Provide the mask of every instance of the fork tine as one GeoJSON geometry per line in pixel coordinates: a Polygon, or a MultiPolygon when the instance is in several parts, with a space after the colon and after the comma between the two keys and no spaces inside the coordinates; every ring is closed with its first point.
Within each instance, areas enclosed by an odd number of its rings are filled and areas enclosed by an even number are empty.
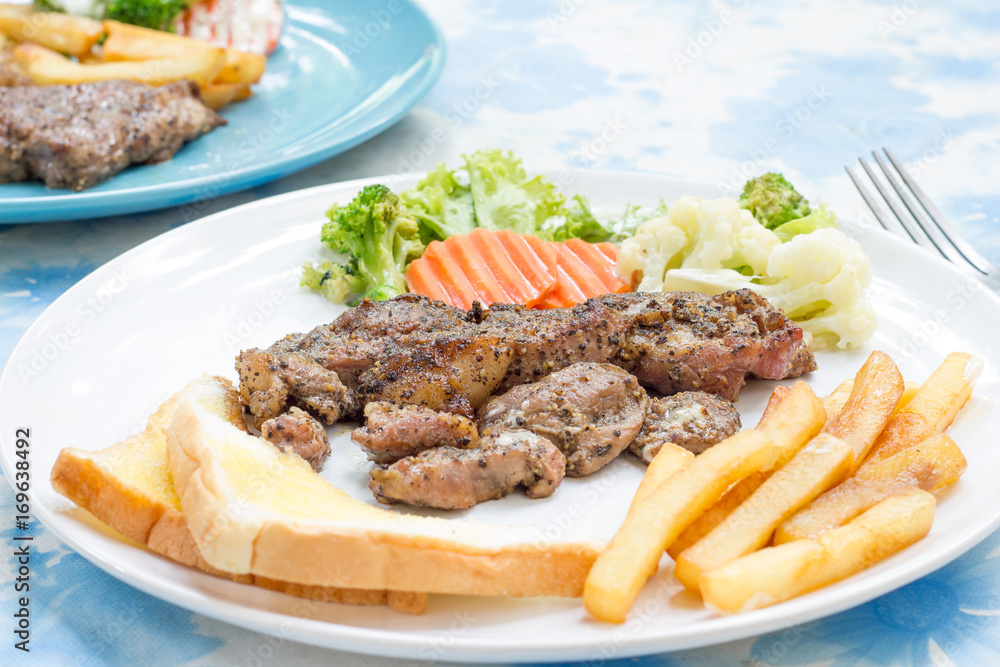
{"type": "Polygon", "coordinates": [[[952,245],[947,240],[940,229],[935,227],[907,189],[906,189],[894,170],[888,166],[878,153],[873,151],[872,155],[888,182],[896,192],[900,200],[913,217],[913,219],[931,241],[936,249],[950,261],[960,266],[967,266],[978,271],[978,267],[973,265],[952,245]]]}
{"type": "Polygon", "coordinates": [[[884,200],[886,202],[900,224],[915,243],[932,252],[940,252],[936,246],[924,232],[914,222],[911,216],[897,203],[896,199],[884,185],[867,162],[862,157],[859,162],[884,200]]]}
{"type": "Polygon", "coordinates": [[[882,147],[884,152],[900,176],[921,206],[929,216],[930,220],[942,233],[944,237],[963,257],[967,261],[984,274],[989,275],[997,270],[994,266],[974,249],[958,232],[943,213],[932,202],[891,151],[887,147],[882,147]]]}
{"type": "Polygon", "coordinates": [[[887,215],[884,209],[877,201],[877,200],[863,184],[860,179],[851,168],[850,166],[845,166],[845,170],[861,196],[880,224],[885,230],[898,235],[900,230],[908,235],[909,233],[900,223],[891,216],[887,215]]]}

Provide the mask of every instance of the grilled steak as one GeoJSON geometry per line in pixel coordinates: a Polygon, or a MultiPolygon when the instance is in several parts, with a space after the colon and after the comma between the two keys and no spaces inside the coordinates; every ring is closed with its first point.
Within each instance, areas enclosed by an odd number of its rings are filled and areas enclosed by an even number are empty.
{"type": "Polygon", "coordinates": [[[264,422],[261,427],[261,432],[264,438],[283,451],[292,451],[307,461],[316,471],[320,471],[331,450],[325,428],[308,413],[296,407],[292,407],[288,412],[264,422]]]}
{"type": "Polygon", "coordinates": [[[700,392],[682,392],[671,396],[651,400],[645,421],[639,434],[628,447],[645,463],[649,464],[665,443],[671,443],[698,454],[737,432],[741,426],[739,414],[730,402],[711,394],[700,392]]]}
{"type": "Polygon", "coordinates": [[[367,404],[364,411],[366,423],[352,432],[352,440],[367,453],[369,459],[380,464],[387,464],[432,448],[446,446],[461,448],[477,447],[479,443],[479,435],[475,422],[463,416],[440,412],[421,406],[409,405],[402,407],[385,402],[372,402],[367,404]]]}
{"type": "Polygon", "coordinates": [[[633,376],[618,367],[607,364],[578,363],[544,377],[536,383],[515,386],[504,394],[494,398],[480,410],[480,428],[484,435],[497,428],[528,430],[549,440],[566,456],[566,475],[583,476],[596,471],[618,456],[638,435],[646,417],[649,398],[633,376]]]}
{"type": "Polygon", "coordinates": [[[815,370],[815,359],[802,342],[802,331],[762,297],[745,288],[713,296],[690,292],[675,292],[659,294],[617,294],[598,297],[605,305],[630,317],[632,326],[625,339],[620,365],[632,371],[643,385],[668,395],[684,391],[703,391],[734,401],[744,385],[747,373],[766,379],[782,379],[815,370]]]}
{"type": "Polygon", "coordinates": [[[259,429],[265,420],[281,415],[289,405],[297,405],[308,409],[329,424],[356,412],[355,395],[342,384],[337,374],[298,354],[279,355],[257,349],[242,351],[237,358],[237,370],[240,376],[241,397],[259,429]]]}
{"type": "Polygon", "coordinates": [[[193,140],[226,122],[202,103],[197,85],[187,80],[156,87],[125,81],[110,81],[75,85],[31,86],[0,88],[0,183],[40,179],[49,187],[83,190],[107,179],[133,164],[152,164],[170,159],[185,142],[193,140]]]}
{"type": "Polygon", "coordinates": [[[528,497],[537,498],[551,496],[565,474],[565,458],[551,442],[528,431],[518,430],[497,430],[483,439],[479,448],[463,449],[447,446],[425,451],[418,455],[401,459],[387,468],[376,468],[371,471],[369,486],[378,500],[385,503],[398,502],[441,509],[464,509],[484,501],[503,497],[519,486],[524,486],[528,497]]]}
{"type": "Polygon", "coordinates": [[[469,316],[479,321],[481,330],[507,338],[513,346],[514,355],[506,375],[496,391],[502,392],[516,385],[534,382],[549,374],[579,362],[612,363],[619,355],[623,338],[621,333],[629,331],[631,324],[626,316],[609,308],[600,301],[594,299],[570,308],[539,310],[530,310],[518,305],[496,304],[480,314],[474,309],[469,316]]]}
{"type": "MultiPolygon", "coordinates": [[[[605,295],[568,309],[533,311],[517,306],[497,305],[485,310],[476,306],[469,313],[423,297],[406,295],[384,302],[366,302],[306,334],[293,334],[264,350],[242,352],[238,365],[242,398],[259,422],[278,415],[291,403],[311,408],[294,383],[276,381],[252,359],[265,355],[265,370],[285,360],[301,372],[309,365],[317,377],[338,376],[343,388],[333,383],[339,418],[356,417],[367,402],[378,401],[421,405],[468,416],[494,392],[501,392],[523,383],[533,382],[578,362],[610,363],[634,374],[642,385],[666,394],[701,390],[735,400],[748,374],[770,379],[793,377],[815,369],[815,360],[802,341],[802,331],[762,298],[747,289],[711,296],[687,293],[605,295]]],[[[336,419],[332,410],[320,414],[326,420],[336,419]]],[[[313,392],[307,397],[316,403],[320,396],[313,392]]]]}

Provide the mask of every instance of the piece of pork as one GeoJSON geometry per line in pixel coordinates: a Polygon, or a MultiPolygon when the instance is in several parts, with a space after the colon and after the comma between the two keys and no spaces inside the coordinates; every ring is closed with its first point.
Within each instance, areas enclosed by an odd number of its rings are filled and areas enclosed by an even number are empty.
{"type": "Polygon", "coordinates": [[[602,303],[630,318],[633,324],[627,336],[618,364],[632,371],[643,385],[668,395],[684,391],[703,391],[718,395],[728,400],[735,400],[744,385],[747,373],[767,379],[792,377],[815,369],[815,360],[804,344],[802,330],[760,296],[746,288],[713,296],[690,292],[618,294],[599,297],[602,303]]]}
{"type": "Polygon", "coordinates": [[[545,438],[523,430],[496,430],[482,439],[480,448],[462,449],[448,446],[427,450],[415,456],[404,458],[386,468],[374,468],[370,473],[370,488],[380,503],[398,503],[449,510],[466,509],[484,501],[501,498],[522,485],[530,498],[541,498],[551,495],[564,477],[566,461],[559,449],[545,438]]]}
{"type": "Polygon", "coordinates": [[[388,350],[386,358],[375,361],[357,380],[357,394],[362,402],[383,401],[404,405],[420,405],[434,410],[474,417],[476,409],[489,398],[503,378],[511,359],[511,350],[502,337],[487,335],[445,336],[427,344],[411,345],[404,344],[388,350]]]}
{"type": "Polygon", "coordinates": [[[671,443],[698,454],[736,433],[741,426],[739,414],[731,402],[714,395],[700,392],[683,392],[670,396],[651,400],[645,421],[639,434],[629,447],[644,463],[650,463],[665,443],[671,443]]]}
{"type": "Polygon", "coordinates": [[[591,474],[618,456],[638,435],[646,417],[649,398],[634,376],[611,364],[578,363],[551,374],[532,384],[515,386],[503,395],[495,397],[480,410],[480,432],[485,435],[497,428],[523,428],[548,439],[560,449],[567,458],[566,474],[573,477],[591,474]]]}
{"type": "Polygon", "coordinates": [[[366,404],[364,412],[366,423],[352,432],[351,438],[368,455],[368,459],[380,464],[389,464],[428,449],[446,446],[462,449],[476,447],[480,444],[476,423],[466,417],[437,411],[421,406],[399,406],[386,402],[379,401],[366,404]]]}
{"type": "Polygon", "coordinates": [[[306,412],[293,406],[290,410],[274,418],[266,420],[261,426],[261,433],[264,438],[283,451],[292,451],[307,461],[315,471],[320,471],[331,450],[326,431],[323,425],[306,412]]]}
{"type": "Polygon", "coordinates": [[[620,313],[593,299],[571,308],[532,310],[519,305],[495,304],[485,311],[473,309],[468,317],[479,322],[482,332],[506,338],[512,348],[513,356],[505,377],[496,389],[499,394],[516,385],[535,382],[552,373],[579,362],[612,363],[619,355],[624,335],[630,328],[630,321],[620,313]]]}
{"type": "Polygon", "coordinates": [[[332,424],[343,416],[353,415],[356,410],[356,398],[340,380],[337,374],[298,354],[278,355],[254,348],[240,353],[237,359],[236,367],[240,377],[240,389],[241,397],[259,429],[266,420],[279,416],[292,404],[305,408],[328,424],[332,424]]]}

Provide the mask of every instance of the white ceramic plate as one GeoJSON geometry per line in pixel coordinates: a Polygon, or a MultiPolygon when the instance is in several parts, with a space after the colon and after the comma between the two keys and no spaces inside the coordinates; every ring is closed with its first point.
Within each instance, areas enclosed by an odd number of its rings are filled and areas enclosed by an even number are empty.
{"type": "MultiPolygon", "coordinates": [[[[33,510],[48,528],[101,569],[149,593],[197,612],[288,639],[358,652],[422,659],[501,661],[601,659],[681,649],[759,634],[850,608],[918,578],[956,558],[1000,525],[1000,506],[994,498],[1000,464],[994,444],[1000,413],[993,409],[1000,379],[992,362],[995,332],[1000,329],[1000,299],[941,261],[877,231],[852,230],[870,255],[875,277],[871,293],[882,323],[869,349],[819,354],[820,370],[807,378],[820,395],[854,373],[873,347],[891,353],[908,379],[921,380],[953,349],[976,353],[987,361],[971,402],[950,431],[970,460],[967,475],[942,497],[933,530],[926,539],[867,571],[818,592],[764,610],[724,618],[711,613],[672,579],[668,561],[646,588],[627,625],[610,627],[588,619],[578,599],[521,600],[435,596],[424,616],[402,616],[383,607],[360,608],[310,602],[209,576],[173,563],[122,540],[52,490],[47,480],[56,455],[65,446],[99,450],[139,430],[157,405],[203,371],[235,377],[232,361],[239,348],[267,345],[289,332],[306,330],[332,319],[340,310],[297,286],[297,270],[304,260],[322,255],[317,239],[324,212],[333,202],[349,200],[369,179],[292,193],[216,214],[153,239],[99,269],[61,296],[29,329],[12,354],[0,380],[0,436],[4,473],[12,480],[15,428],[32,428],[33,510]]],[[[532,501],[519,494],[460,513],[454,518],[532,525],[545,537],[610,537],[620,523],[643,470],[627,453],[595,476],[566,481],[551,498],[532,501]]],[[[646,175],[578,171],[562,179],[564,190],[586,193],[597,207],[622,207],[629,202],[670,201],[683,194],[717,197],[713,187],[646,175]]],[[[324,475],[359,498],[373,502],[366,486],[367,463],[340,427],[324,475]]],[[[745,424],[755,424],[773,382],[752,382],[738,402],[745,424]]],[[[408,179],[390,182],[397,190],[414,184],[408,179]]]]}

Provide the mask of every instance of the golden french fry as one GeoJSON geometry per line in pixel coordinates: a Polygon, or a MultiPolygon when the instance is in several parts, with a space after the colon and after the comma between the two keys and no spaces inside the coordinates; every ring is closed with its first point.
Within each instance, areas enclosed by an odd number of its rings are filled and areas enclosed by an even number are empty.
{"type": "Polygon", "coordinates": [[[122,62],[90,64],[81,64],[67,59],[56,52],[40,45],[29,43],[22,43],[14,50],[15,59],[22,65],[33,82],[39,85],[72,84],[122,79],[157,85],[190,78],[201,86],[207,86],[216,76],[224,63],[225,55],[222,49],[203,51],[178,59],[148,60],[140,62],[122,62]]]}
{"type": "Polygon", "coordinates": [[[201,96],[204,103],[209,107],[215,110],[219,110],[235,100],[240,93],[245,84],[238,84],[227,83],[223,84],[213,83],[201,88],[201,96]]]}
{"type": "Polygon", "coordinates": [[[665,442],[649,464],[633,499],[632,504],[646,502],[646,498],[661,484],[674,474],[686,468],[695,457],[693,453],[679,446],[672,443],[665,442]]]}
{"type": "Polygon", "coordinates": [[[896,408],[893,414],[895,414],[907,406],[922,386],[920,383],[909,381],[904,381],[904,389],[896,408]]]}
{"type": "MultiPolygon", "coordinates": [[[[730,487],[717,502],[695,519],[677,538],[667,549],[667,553],[676,560],[679,554],[703,538],[719,525],[726,517],[748,498],[769,478],[773,471],[785,465],[799,450],[792,448],[787,448],[772,470],[754,472],[730,487]]],[[[790,391],[789,386],[777,385],[773,390],[757,428],[759,428],[767,422],[790,391]]]]}
{"type": "Polygon", "coordinates": [[[835,418],[826,424],[824,431],[838,437],[851,445],[855,454],[852,472],[859,467],[890,418],[903,392],[904,382],[896,364],[884,353],[874,350],[856,375],[848,398],[835,418]]]}
{"type": "Polygon", "coordinates": [[[26,12],[10,7],[26,7],[22,6],[1,5],[0,10],[0,30],[17,41],[24,42],[30,41],[60,52],[75,56],[81,56],[89,52],[104,32],[100,22],[89,18],[54,12],[26,12]]]}
{"type": "Polygon", "coordinates": [[[840,413],[851,394],[854,386],[854,378],[849,378],[836,387],[833,392],[821,399],[827,414],[827,424],[832,423],[840,413]]]}
{"type": "MultiPolygon", "coordinates": [[[[103,23],[108,36],[104,43],[105,58],[110,61],[136,61],[154,59],[185,57],[198,50],[208,50],[216,48],[206,42],[192,38],[108,20],[103,23]]],[[[218,84],[233,83],[251,84],[259,82],[266,68],[266,56],[248,53],[231,49],[225,49],[225,63],[213,82],[218,84]]]]}
{"type": "Polygon", "coordinates": [[[841,439],[827,433],[821,433],[758,488],[751,496],[705,537],[681,553],[676,560],[675,575],[687,589],[697,593],[702,575],[725,565],[766,545],[779,524],[822,493],[840,482],[849,474],[854,456],[853,448],[841,439]]]}
{"type": "Polygon", "coordinates": [[[982,361],[971,354],[952,352],[919,389],[908,404],[891,418],[869,452],[869,458],[875,460],[887,457],[943,431],[949,426],[968,400],[974,383],[982,369],[982,361]]]}
{"type": "Polygon", "coordinates": [[[596,619],[623,624],[636,597],[646,581],[655,571],[663,551],[700,513],[717,501],[721,494],[735,482],[756,471],[771,469],[787,450],[799,449],[822,428],[825,417],[821,402],[804,382],[797,382],[768,419],[756,428],[738,433],[697,456],[681,473],[672,475],[633,503],[621,528],[591,569],[585,584],[584,605],[596,619]]]}
{"type": "Polygon", "coordinates": [[[235,96],[234,101],[242,101],[250,98],[254,94],[249,84],[243,84],[235,96]]]}
{"type": "Polygon", "coordinates": [[[865,463],[853,477],[823,494],[778,527],[774,539],[775,544],[816,537],[827,531],[841,526],[887,497],[907,488],[915,487],[927,491],[934,491],[958,480],[967,467],[966,459],[952,439],[944,434],[939,434],[913,447],[886,458],[865,463]]]}
{"type": "Polygon", "coordinates": [[[802,540],[763,549],[738,559],[721,568],[705,573],[701,578],[701,592],[706,604],[723,613],[741,612],[768,606],[820,588],[845,578],[881,560],[924,537],[931,529],[936,501],[932,494],[914,489],[882,501],[843,527],[832,530],[815,539],[802,540]]]}

